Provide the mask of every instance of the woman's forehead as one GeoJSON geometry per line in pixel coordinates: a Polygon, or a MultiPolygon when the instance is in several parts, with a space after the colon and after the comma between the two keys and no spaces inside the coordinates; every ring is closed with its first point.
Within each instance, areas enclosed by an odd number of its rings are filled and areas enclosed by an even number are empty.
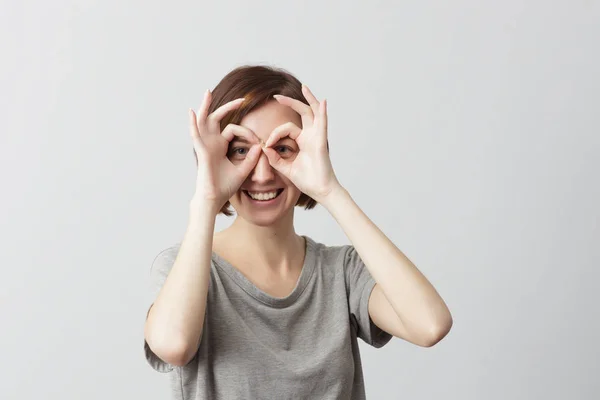
{"type": "Polygon", "coordinates": [[[288,122],[292,122],[301,127],[301,119],[298,113],[289,107],[281,104],[274,100],[258,108],[253,110],[249,113],[241,120],[240,125],[252,130],[256,136],[264,141],[266,141],[273,130],[279,126],[288,122]]]}

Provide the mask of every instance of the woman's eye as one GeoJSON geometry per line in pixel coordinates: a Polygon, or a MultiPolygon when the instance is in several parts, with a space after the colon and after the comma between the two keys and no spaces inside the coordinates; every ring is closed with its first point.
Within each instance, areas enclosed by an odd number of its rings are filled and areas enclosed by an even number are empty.
{"type": "Polygon", "coordinates": [[[229,150],[229,157],[241,158],[247,154],[247,149],[243,147],[236,147],[229,150]]]}
{"type": "Polygon", "coordinates": [[[277,151],[280,156],[287,159],[292,159],[295,155],[297,151],[293,148],[289,146],[285,145],[281,145],[277,146],[274,146],[275,151],[277,151]]]}

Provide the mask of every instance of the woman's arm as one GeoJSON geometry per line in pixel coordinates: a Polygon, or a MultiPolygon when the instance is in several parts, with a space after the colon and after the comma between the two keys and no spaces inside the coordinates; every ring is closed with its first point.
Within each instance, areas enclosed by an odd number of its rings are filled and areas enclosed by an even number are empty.
{"type": "Polygon", "coordinates": [[[302,85],[302,92],[309,104],[283,95],[275,95],[276,100],[298,112],[302,119],[302,128],[290,122],[274,129],[263,149],[273,167],[289,179],[302,191],[324,206],[341,226],[377,283],[372,291],[369,301],[369,313],[373,321],[382,329],[417,344],[430,346],[446,335],[452,324],[450,312],[434,288],[410,261],[368,218],[339,183],[332,167],[328,149],[327,130],[328,121],[326,100],[319,102],[306,85],[302,85]],[[271,147],[286,135],[295,140],[300,152],[292,159],[283,159],[271,147]]]}
{"type": "Polygon", "coordinates": [[[221,105],[209,115],[209,110],[212,100],[212,93],[207,89],[197,115],[191,108],[189,112],[190,132],[198,167],[196,183],[196,191],[190,203],[190,217],[186,232],[173,265],[151,308],[148,313],[144,328],[144,335],[150,349],[159,357],[170,364],[180,366],[188,364],[197,352],[201,339],[205,316],[210,274],[213,237],[216,216],[221,208],[237,191],[256,164],[261,153],[259,142],[251,130],[236,124],[228,124],[221,132],[220,121],[231,111],[239,107],[244,99],[240,98],[221,105]],[[247,143],[252,143],[243,161],[233,163],[227,153],[235,137],[245,138],[247,143]]]}
{"type": "Polygon", "coordinates": [[[170,364],[180,366],[186,365],[196,354],[201,338],[206,307],[209,280],[214,228],[217,212],[212,205],[192,200],[190,204],[190,216],[186,232],[175,261],[157,297],[148,313],[144,328],[144,336],[149,346],[156,355],[170,364]]]}
{"type": "Polygon", "coordinates": [[[330,213],[342,228],[371,274],[377,283],[372,293],[369,304],[369,312],[372,320],[381,328],[396,336],[425,347],[433,346],[448,333],[452,325],[452,317],[445,303],[432,285],[416,267],[365,214],[341,185],[337,185],[327,196],[318,200],[330,213]]]}

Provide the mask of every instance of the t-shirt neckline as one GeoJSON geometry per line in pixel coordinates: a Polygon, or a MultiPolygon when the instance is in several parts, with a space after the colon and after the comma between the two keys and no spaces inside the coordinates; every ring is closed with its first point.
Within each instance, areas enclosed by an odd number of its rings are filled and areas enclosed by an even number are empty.
{"type": "Polygon", "coordinates": [[[254,298],[270,306],[277,308],[287,307],[295,302],[305,289],[311,277],[315,267],[315,242],[309,237],[305,235],[301,235],[305,240],[305,256],[301,272],[295,287],[288,296],[281,298],[272,296],[261,290],[236,268],[213,251],[212,258],[216,266],[223,270],[228,276],[246,292],[254,298]]]}

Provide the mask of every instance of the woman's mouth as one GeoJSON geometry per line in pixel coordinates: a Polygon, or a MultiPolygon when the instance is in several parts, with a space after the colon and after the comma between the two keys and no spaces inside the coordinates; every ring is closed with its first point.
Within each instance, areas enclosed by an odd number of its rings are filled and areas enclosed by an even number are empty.
{"type": "Polygon", "coordinates": [[[272,191],[266,192],[255,192],[244,190],[243,191],[250,199],[257,202],[264,203],[270,202],[279,197],[282,192],[285,189],[281,188],[272,191]]]}

